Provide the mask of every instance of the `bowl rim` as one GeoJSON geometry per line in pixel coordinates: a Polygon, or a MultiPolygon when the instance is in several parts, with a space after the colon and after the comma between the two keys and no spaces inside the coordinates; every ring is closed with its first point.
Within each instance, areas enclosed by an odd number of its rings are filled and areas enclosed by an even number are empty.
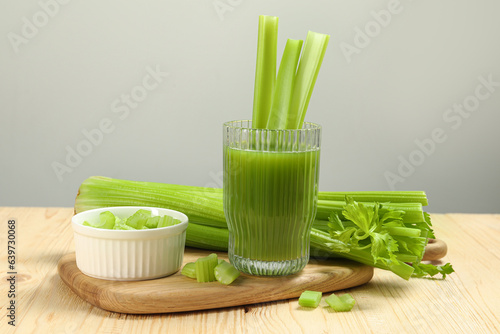
{"type": "Polygon", "coordinates": [[[104,239],[138,240],[141,239],[156,239],[173,236],[183,233],[187,228],[189,220],[187,216],[182,212],[170,209],[157,207],[137,206],[115,206],[111,207],[107,207],[92,209],[80,212],[72,216],[71,221],[74,233],[80,234],[89,237],[104,239]],[[163,215],[168,214],[181,221],[181,223],[175,225],[153,229],[135,230],[115,230],[103,229],[82,225],[86,219],[82,218],[88,215],[95,215],[101,212],[110,211],[114,214],[120,216],[120,214],[115,212],[122,210],[135,212],[140,209],[143,209],[152,211],[154,215],[163,215]]]}

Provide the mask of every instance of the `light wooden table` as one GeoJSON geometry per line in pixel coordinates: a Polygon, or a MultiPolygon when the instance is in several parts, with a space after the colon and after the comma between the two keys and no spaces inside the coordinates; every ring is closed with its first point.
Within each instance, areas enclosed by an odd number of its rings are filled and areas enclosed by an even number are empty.
{"type": "Polygon", "coordinates": [[[1,241],[0,260],[2,304],[0,322],[0,333],[10,333],[14,330],[8,323],[8,276],[7,249],[8,219],[16,219],[16,268],[17,275],[16,298],[16,327],[18,333],[151,333],[155,332],[180,333],[350,333],[500,333],[500,288],[497,283],[500,272],[500,215],[433,214],[432,218],[437,237],[448,243],[448,255],[442,260],[452,263],[456,272],[445,280],[425,279],[413,279],[405,281],[388,272],[376,269],[374,278],[367,284],[347,290],[358,301],[353,311],[345,313],[335,313],[324,307],[308,311],[300,310],[296,299],[269,303],[200,312],[140,316],[119,314],[104,311],[85,302],[75,295],[60,279],[57,272],[57,262],[63,255],[74,251],[73,234],[70,223],[73,208],[17,208],[5,207],[0,209],[1,241]]]}

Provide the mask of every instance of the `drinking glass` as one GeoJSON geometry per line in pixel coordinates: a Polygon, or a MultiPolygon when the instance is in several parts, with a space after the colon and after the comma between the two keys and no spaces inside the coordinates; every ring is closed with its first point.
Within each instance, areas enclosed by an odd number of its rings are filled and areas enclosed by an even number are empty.
{"type": "Polygon", "coordinates": [[[310,238],[310,230],[316,214],[317,204],[320,155],[321,125],[306,122],[300,130],[276,130],[252,128],[252,121],[241,120],[224,123],[223,131],[224,181],[223,179],[224,211],[229,231],[229,246],[228,253],[230,261],[239,271],[254,275],[270,275],[275,276],[292,274],[302,270],[309,260],[310,238]]]}

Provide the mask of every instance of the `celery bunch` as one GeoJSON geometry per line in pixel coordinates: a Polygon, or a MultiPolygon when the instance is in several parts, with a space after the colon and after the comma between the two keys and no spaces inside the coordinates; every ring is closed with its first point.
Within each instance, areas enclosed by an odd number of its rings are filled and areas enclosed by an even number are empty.
{"type": "MultiPolygon", "coordinates": [[[[368,194],[347,192],[343,194],[344,198],[348,195],[348,202],[323,200],[323,215],[330,210],[326,219],[317,217],[310,234],[311,256],[324,257],[343,257],[362,263],[391,271],[405,279],[415,276],[435,275],[440,273],[444,276],[454,271],[450,265],[438,266],[420,263],[424,253],[427,239],[433,235],[429,215],[422,210],[425,194],[421,192],[395,192],[392,198],[390,192],[372,192],[368,194]],[[356,200],[367,198],[373,203],[355,203],[356,200]],[[399,202],[391,204],[377,203],[380,197],[380,202],[399,202]],[[401,208],[407,208],[411,214],[401,208]],[[411,261],[413,265],[406,264],[411,261]]],[[[228,230],[224,215],[222,201],[222,191],[218,189],[147,182],[130,181],[94,176],[84,181],[80,187],[75,204],[76,213],[96,208],[116,206],[142,206],[161,207],[181,211],[190,218],[186,236],[186,245],[203,249],[228,251],[228,230]]],[[[319,192],[319,198],[331,197],[332,192],[319,192]]],[[[342,196],[337,191],[334,196],[342,196]]]]}

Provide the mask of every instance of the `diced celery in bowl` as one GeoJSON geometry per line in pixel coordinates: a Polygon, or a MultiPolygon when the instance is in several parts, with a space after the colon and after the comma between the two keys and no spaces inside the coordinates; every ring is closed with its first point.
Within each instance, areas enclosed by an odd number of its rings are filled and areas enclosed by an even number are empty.
{"type": "Polygon", "coordinates": [[[76,260],[77,267],[86,275],[96,278],[112,280],[142,280],[158,278],[170,275],[178,271],[182,265],[188,224],[188,218],[185,214],[178,211],[160,208],[124,206],[120,207],[107,207],[80,212],[71,218],[74,233],[76,260]]]}
{"type": "Polygon", "coordinates": [[[164,216],[157,215],[153,216],[151,210],[139,209],[135,213],[128,217],[122,218],[117,217],[110,211],[104,211],[99,214],[98,220],[88,221],[84,221],[81,225],[97,228],[119,230],[137,230],[161,228],[176,225],[181,223],[181,221],[169,215],[162,215],[164,216]]]}

